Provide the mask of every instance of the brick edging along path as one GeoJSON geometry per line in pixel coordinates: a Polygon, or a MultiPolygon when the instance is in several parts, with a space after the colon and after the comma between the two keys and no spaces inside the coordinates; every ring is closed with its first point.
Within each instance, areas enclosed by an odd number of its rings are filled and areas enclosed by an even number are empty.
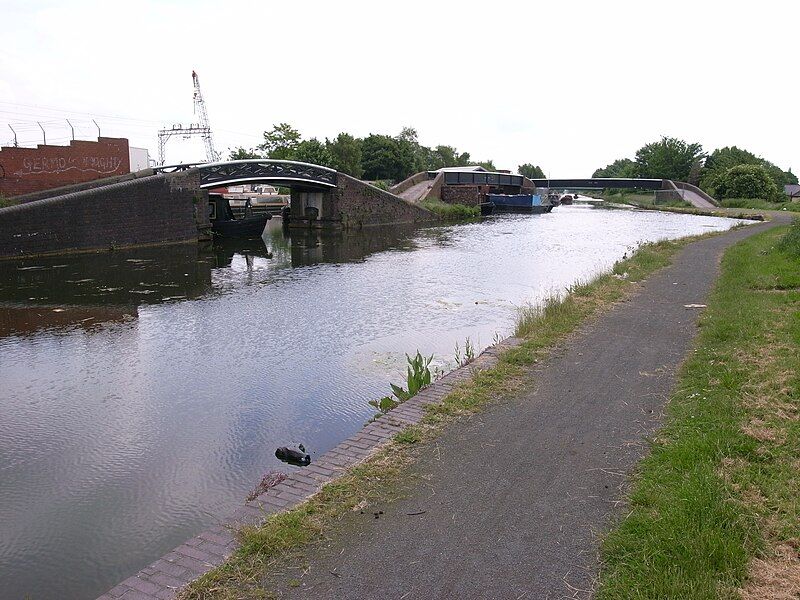
{"type": "Polygon", "coordinates": [[[273,514],[293,508],[315,494],[326,484],[337,479],[350,468],[362,462],[384,446],[399,432],[421,421],[426,405],[439,403],[457,385],[471,378],[475,370],[486,370],[496,365],[502,352],[519,344],[519,339],[510,337],[485,351],[469,364],[452,371],[388,413],[367,424],[357,433],[341,442],[307,467],[294,469],[283,481],[237,509],[230,518],[190,539],[102,595],[96,600],[167,600],[175,597],[181,588],[224,562],[239,546],[236,533],[241,526],[259,524],[273,514]]]}

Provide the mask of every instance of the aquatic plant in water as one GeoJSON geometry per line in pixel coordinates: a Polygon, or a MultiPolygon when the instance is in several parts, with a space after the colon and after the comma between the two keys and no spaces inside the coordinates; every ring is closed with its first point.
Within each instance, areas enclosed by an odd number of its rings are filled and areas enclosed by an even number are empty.
{"type": "Polygon", "coordinates": [[[468,336],[465,340],[464,351],[463,358],[459,344],[456,341],[455,350],[455,362],[458,367],[463,366],[473,361],[475,357],[475,347],[468,336]]]}
{"type": "Polygon", "coordinates": [[[431,384],[432,374],[430,368],[430,364],[434,357],[433,353],[430,357],[423,357],[418,350],[416,354],[413,358],[406,354],[407,362],[407,389],[397,385],[390,383],[390,386],[395,397],[390,396],[386,396],[378,400],[370,400],[369,404],[374,407],[382,413],[385,413],[398,405],[414,396],[423,388],[431,384]]]}

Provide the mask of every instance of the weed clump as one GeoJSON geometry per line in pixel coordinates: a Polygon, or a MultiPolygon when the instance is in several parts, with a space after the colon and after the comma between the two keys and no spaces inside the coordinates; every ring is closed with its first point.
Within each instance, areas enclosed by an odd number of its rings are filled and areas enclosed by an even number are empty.
{"type": "Polygon", "coordinates": [[[434,357],[433,353],[430,357],[423,357],[418,350],[416,354],[413,358],[406,354],[408,364],[407,369],[407,390],[395,384],[389,384],[395,397],[390,396],[386,396],[378,400],[370,400],[369,404],[384,414],[417,394],[423,388],[431,384],[432,377],[430,365],[434,357]]]}
{"type": "Polygon", "coordinates": [[[786,254],[795,257],[800,257],[800,221],[795,220],[789,230],[781,239],[778,245],[779,250],[780,250],[786,254]]]}
{"type": "Polygon", "coordinates": [[[477,206],[469,206],[461,204],[449,204],[437,199],[429,199],[422,202],[421,206],[445,219],[466,219],[480,217],[480,208],[477,206]]]}

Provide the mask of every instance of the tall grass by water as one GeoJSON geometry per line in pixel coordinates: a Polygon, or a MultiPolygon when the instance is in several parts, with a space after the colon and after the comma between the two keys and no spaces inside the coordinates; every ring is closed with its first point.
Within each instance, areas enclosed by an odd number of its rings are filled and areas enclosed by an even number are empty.
{"type": "Polygon", "coordinates": [[[480,208],[477,206],[468,206],[461,204],[450,204],[437,199],[427,199],[421,203],[421,206],[445,219],[452,220],[474,218],[480,216],[480,208]]]}

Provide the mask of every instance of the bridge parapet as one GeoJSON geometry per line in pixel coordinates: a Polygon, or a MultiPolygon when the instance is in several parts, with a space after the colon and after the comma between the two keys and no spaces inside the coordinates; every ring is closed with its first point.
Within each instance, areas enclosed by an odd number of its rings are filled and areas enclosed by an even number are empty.
{"type": "Polygon", "coordinates": [[[389,192],[342,173],[337,173],[336,186],[324,191],[292,190],[291,213],[290,227],[332,227],[354,229],[370,226],[431,221],[439,219],[434,213],[401,198],[389,192]]]}
{"type": "Polygon", "coordinates": [[[207,235],[209,227],[207,193],[198,187],[199,180],[196,170],[173,175],[156,174],[23,203],[0,209],[0,257],[10,257],[104,250],[126,247],[174,243],[195,242],[207,235]]]}

